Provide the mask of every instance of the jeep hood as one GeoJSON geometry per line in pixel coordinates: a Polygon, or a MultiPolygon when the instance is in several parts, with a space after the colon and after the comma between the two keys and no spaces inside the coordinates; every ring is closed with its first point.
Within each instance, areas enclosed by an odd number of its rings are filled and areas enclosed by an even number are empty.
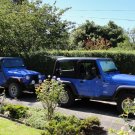
{"type": "Polygon", "coordinates": [[[9,76],[15,76],[22,77],[28,75],[35,75],[40,74],[38,72],[30,70],[24,69],[20,68],[22,69],[11,69],[7,68],[9,69],[5,69],[5,73],[9,76]]]}
{"type": "Polygon", "coordinates": [[[115,82],[119,84],[133,85],[135,85],[135,75],[121,74],[116,74],[111,76],[113,82],[115,82]]]}

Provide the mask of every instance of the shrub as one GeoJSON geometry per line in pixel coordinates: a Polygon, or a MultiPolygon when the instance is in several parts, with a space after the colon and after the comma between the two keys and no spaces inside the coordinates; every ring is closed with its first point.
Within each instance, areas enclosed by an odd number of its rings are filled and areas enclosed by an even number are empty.
{"type": "Polygon", "coordinates": [[[100,122],[98,118],[96,117],[90,117],[83,120],[80,119],[74,116],[67,116],[59,113],[55,113],[55,116],[50,120],[45,119],[44,114],[44,110],[40,109],[29,109],[28,116],[25,122],[27,125],[40,129],[45,130],[40,134],[43,135],[90,135],[88,134],[95,135],[100,135],[105,132],[101,126],[100,128],[100,122]]]}
{"type": "Polygon", "coordinates": [[[30,108],[27,114],[27,116],[25,121],[26,125],[28,125],[35,128],[39,129],[43,129],[41,130],[45,129],[45,125],[46,121],[45,116],[45,112],[41,109],[31,108],[31,110],[30,108]]]}
{"type": "Polygon", "coordinates": [[[80,120],[73,116],[69,117],[65,116],[67,117],[63,117],[62,115],[62,119],[60,118],[61,116],[59,116],[59,119],[54,119],[50,121],[47,122],[45,126],[45,132],[41,134],[44,135],[53,135],[51,134],[56,135],[74,135],[79,134],[80,129],[79,125],[80,127],[80,120]]]}
{"type": "Polygon", "coordinates": [[[83,120],[82,120],[80,128],[81,133],[83,133],[85,135],[100,135],[104,133],[105,133],[105,132],[101,126],[100,128],[100,122],[98,118],[96,117],[89,117],[87,118],[83,120]]]}
{"type": "MultiPolygon", "coordinates": [[[[0,114],[2,111],[2,109],[5,103],[5,92],[4,90],[1,94],[0,92],[0,114]]],[[[1,92],[1,88],[0,90],[1,92]]]]}
{"type": "Polygon", "coordinates": [[[44,111],[48,113],[45,113],[46,115],[47,120],[51,120],[52,119],[54,115],[54,111],[57,106],[59,99],[60,93],[64,88],[62,83],[61,82],[54,79],[46,79],[45,82],[44,82],[36,89],[37,97],[42,104],[44,109],[46,110],[44,111]]]}
{"type": "Polygon", "coordinates": [[[99,118],[94,117],[90,117],[86,119],[82,120],[79,119],[74,116],[68,116],[56,115],[53,120],[46,123],[45,128],[45,132],[44,132],[40,135],[53,135],[51,134],[56,135],[100,135],[106,132],[100,127],[100,123],[98,119],[99,118]]]}
{"type": "Polygon", "coordinates": [[[87,129],[91,128],[93,126],[100,126],[100,122],[98,118],[96,117],[89,117],[83,120],[82,121],[81,127],[84,129],[86,128],[87,129]]]}
{"type": "Polygon", "coordinates": [[[5,112],[9,112],[9,117],[12,118],[19,119],[20,118],[24,118],[26,116],[27,112],[27,110],[30,108],[26,107],[19,105],[18,105],[7,104],[2,107],[2,111],[3,115],[5,112]]]}
{"type": "Polygon", "coordinates": [[[67,120],[65,121],[58,122],[55,120],[53,120],[49,122],[46,124],[45,130],[47,134],[54,135],[75,135],[79,133],[79,127],[78,127],[73,123],[71,123],[71,122],[67,120]]]}

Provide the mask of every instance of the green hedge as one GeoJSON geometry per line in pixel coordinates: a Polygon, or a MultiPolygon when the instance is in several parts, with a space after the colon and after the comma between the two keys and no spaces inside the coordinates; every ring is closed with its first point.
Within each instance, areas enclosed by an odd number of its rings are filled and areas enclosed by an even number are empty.
{"type": "Polygon", "coordinates": [[[29,55],[25,56],[24,57],[25,62],[29,69],[35,70],[47,75],[52,73],[55,61],[55,57],[53,56],[59,56],[76,57],[101,57],[112,58],[115,62],[117,65],[119,69],[122,73],[128,73],[135,74],[135,51],[130,52],[126,51],[102,51],[80,51],[76,50],[74,51],[43,51],[31,53],[29,55]]]}

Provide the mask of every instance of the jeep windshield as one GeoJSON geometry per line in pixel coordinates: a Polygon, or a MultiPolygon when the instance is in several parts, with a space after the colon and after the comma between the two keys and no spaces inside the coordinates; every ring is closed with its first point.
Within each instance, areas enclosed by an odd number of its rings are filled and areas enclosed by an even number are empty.
{"type": "Polygon", "coordinates": [[[99,62],[103,72],[106,73],[118,71],[118,70],[115,64],[112,60],[103,60],[99,61],[99,62]]]}
{"type": "Polygon", "coordinates": [[[3,67],[8,68],[12,68],[25,67],[25,66],[22,60],[20,59],[4,59],[2,63],[3,65],[3,67]]]}

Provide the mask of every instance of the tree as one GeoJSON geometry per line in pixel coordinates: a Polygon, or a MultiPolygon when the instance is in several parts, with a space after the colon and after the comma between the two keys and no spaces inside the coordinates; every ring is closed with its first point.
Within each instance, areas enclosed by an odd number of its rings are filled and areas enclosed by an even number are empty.
{"type": "Polygon", "coordinates": [[[118,44],[118,46],[114,49],[118,49],[129,50],[135,50],[135,29],[131,29],[130,31],[128,28],[128,31],[124,31],[124,35],[125,39],[124,42],[118,44]]]}
{"type": "Polygon", "coordinates": [[[124,33],[122,28],[118,26],[113,22],[111,21],[105,26],[96,25],[92,20],[92,22],[88,21],[87,20],[85,24],[83,24],[76,29],[72,31],[71,36],[72,34],[72,40],[71,42],[73,46],[78,46],[82,48],[89,49],[107,49],[111,47],[116,47],[119,42],[123,42],[124,40],[124,33]]]}
{"type": "Polygon", "coordinates": [[[132,29],[127,31],[128,37],[129,35],[130,41],[131,43],[135,44],[135,28],[132,29]]]}
{"type": "Polygon", "coordinates": [[[30,52],[31,51],[36,51],[42,49],[64,49],[68,47],[68,39],[69,35],[68,30],[69,30],[72,23],[65,20],[61,21],[61,17],[69,8],[64,9],[64,10],[56,8],[55,3],[53,4],[55,5],[42,4],[42,2],[41,1],[29,2],[25,1],[20,4],[16,4],[11,1],[7,0],[0,0],[0,46],[1,54],[5,55],[9,55],[25,53],[26,54],[30,52]]]}
{"type": "Polygon", "coordinates": [[[111,43],[111,47],[116,47],[118,43],[120,43],[124,41],[125,40],[124,36],[124,32],[122,28],[117,25],[112,21],[109,21],[108,25],[107,26],[107,31],[105,31],[106,37],[111,43]]]}

